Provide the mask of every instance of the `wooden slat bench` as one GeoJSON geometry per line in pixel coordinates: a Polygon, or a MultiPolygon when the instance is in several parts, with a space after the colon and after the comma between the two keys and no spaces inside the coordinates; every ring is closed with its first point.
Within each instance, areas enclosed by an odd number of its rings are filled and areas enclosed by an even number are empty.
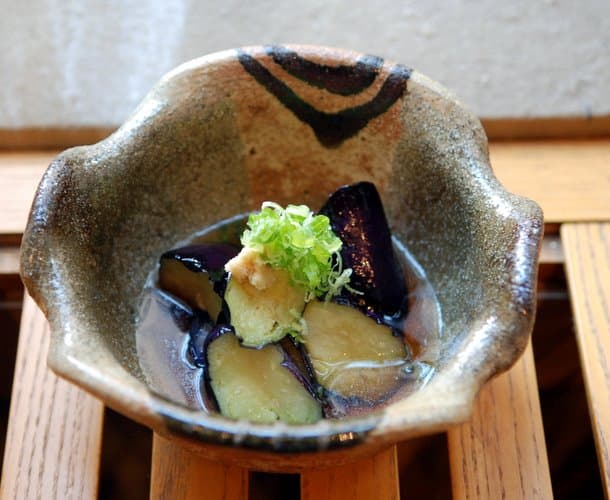
{"type": "MultiPolygon", "coordinates": [[[[562,225],[561,234],[566,256],[566,265],[577,336],[588,399],[591,420],[597,447],[602,478],[607,498],[610,491],[610,223],[584,223],[562,225]]],[[[606,192],[610,199],[610,191],[606,192]]],[[[609,166],[606,173],[610,172],[609,166]]]]}
{"type": "MultiPolygon", "coordinates": [[[[541,260],[548,262],[565,262],[592,423],[597,444],[603,487],[607,498],[610,494],[608,443],[610,439],[610,204],[610,139],[590,141],[512,142],[491,144],[491,158],[497,175],[509,190],[534,198],[543,207],[546,223],[561,225],[560,236],[546,237],[541,260]]],[[[53,375],[46,367],[48,336],[47,322],[29,297],[24,300],[0,490],[0,498],[97,498],[103,407],[102,403],[53,375]]],[[[511,370],[490,382],[480,394],[471,420],[447,432],[447,444],[454,498],[553,498],[534,360],[531,347],[511,370]]],[[[180,449],[158,436],[154,436],[151,485],[151,498],[196,498],[204,491],[208,498],[248,498],[248,471],[209,462],[180,449]]],[[[55,152],[0,152],[0,276],[18,272],[17,238],[23,230],[35,187],[55,152]]],[[[344,498],[400,498],[396,446],[369,459],[345,466],[301,474],[301,497],[305,499],[344,498]]]]}
{"type": "Polygon", "coordinates": [[[1,499],[49,498],[83,499],[96,497],[97,491],[104,404],[65,380],[59,378],[46,367],[50,333],[46,319],[30,297],[26,295],[24,302],[9,418],[9,426],[2,472],[1,499]]]}

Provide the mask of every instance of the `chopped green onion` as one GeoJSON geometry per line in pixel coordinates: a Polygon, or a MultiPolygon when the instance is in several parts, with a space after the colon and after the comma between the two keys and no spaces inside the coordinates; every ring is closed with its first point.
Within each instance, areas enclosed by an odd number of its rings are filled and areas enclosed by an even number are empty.
{"type": "Polygon", "coordinates": [[[342,242],[333,232],[328,217],[321,215],[315,215],[306,205],[288,205],[285,209],[276,203],[264,201],[260,212],[251,214],[248,219],[247,227],[241,238],[242,244],[260,253],[264,261],[273,267],[285,269],[289,272],[292,283],[307,290],[307,300],[317,297],[329,300],[340,293],[343,286],[348,284],[351,274],[351,269],[342,269],[342,260],[340,254],[342,242]]]}

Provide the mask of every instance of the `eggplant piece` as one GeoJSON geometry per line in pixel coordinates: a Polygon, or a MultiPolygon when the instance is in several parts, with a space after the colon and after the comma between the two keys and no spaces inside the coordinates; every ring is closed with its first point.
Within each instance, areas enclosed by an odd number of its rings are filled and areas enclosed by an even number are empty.
{"type": "Polygon", "coordinates": [[[401,316],[406,313],[407,301],[407,292],[405,278],[401,267],[394,252],[391,234],[380,197],[374,185],[369,182],[362,182],[352,185],[341,187],[330,196],[318,213],[328,216],[334,233],[341,239],[343,246],[341,252],[343,267],[352,269],[350,286],[363,294],[359,296],[345,289],[344,295],[363,309],[370,307],[387,316],[401,316]]]}
{"type": "Polygon", "coordinates": [[[207,312],[202,310],[195,310],[189,331],[188,353],[190,362],[197,367],[205,367],[205,346],[209,336],[216,325],[207,312]]]}
{"type": "Polygon", "coordinates": [[[259,254],[249,249],[243,249],[237,257],[229,262],[226,267],[231,273],[224,297],[228,308],[231,324],[244,346],[253,347],[261,347],[267,344],[278,341],[288,334],[299,332],[301,328],[300,318],[305,305],[305,291],[291,284],[288,272],[282,269],[274,268],[263,262],[259,254]]]}
{"type": "Polygon", "coordinates": [[[351,401],[357,401],[373,405],[383,400],[395,392],[405,381],[405,368],[408,363],[408,351],[401,337],[395,335],[390,327],[379,324],[356,308],[331,302],[312,301],[307,304],[303,315],[306,325],[302,333],[303,344],[317,381],[326,391],[351,401]]]}
{"type": "Polygon", "coordinates": [[[305,380],[304,384],[318,395],[318,391],[314,389],[317,387],[312,367],[306,360],[306,353],[301,343],[291,336],[285,336],[279,343],[280,347],[284,350],[287,358],[290,362],[290,364],[294,365],[296,370],[305,380]]]}
{"type": "Polygon", "coordinates": [[[226,284],[226,278],[227,274],[224,269],[225,263],[239,253],[238,247],[227,244],[204,244],[200,245],[192,245],[175,249],[165,253],[161,256],[159,273],[159,287],[177,296],[193,307],[207,311],[213,320],[217,319],[222,309],[222,298],[226,284]]]}
{"type": "Polygon", "coordinates": [[[231,418],[248,420],[253,422],[272,423],[279,420],[293,424],[314,423],[322,417],[321,405],[316,398],[312,387],[286,352],[279,344],[271,344],[259,349],[248,348],[241,345],[232,328],[221,324],[210,336],[206,351],[207,382],[213,393],[222,415],[231,418]]]}

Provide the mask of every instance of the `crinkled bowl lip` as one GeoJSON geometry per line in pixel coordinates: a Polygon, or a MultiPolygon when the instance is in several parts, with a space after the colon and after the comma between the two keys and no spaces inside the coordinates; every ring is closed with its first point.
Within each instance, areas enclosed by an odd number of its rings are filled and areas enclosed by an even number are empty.
{"type": "MultiPolygon", "coordinates": [[[[78,175],[73,168],[91,148],[116,147],[115,135],[97,145],[75,148],[62,153],[50,166],[39,186],[23,241],[22,252],[22,277],[28,291],[47,315],[51,326],[51,343],[48,364],[56,373],[78,385],[120,412],[150,427],[160,434],[183,440],[203,449],[221,445],[230,450],[236,447],[255,453],[245,463],[256,461],[256,456],[267,457],[271,468],[299,467],[286,457],[291,454],[349,449],[372,450],[408,437],[439,431],[466,420],[471,413],[476,395],[485,382],[514,363],[525,347],[533,326],[537,259],[542,232],[542,213],[535,203],[508,193],[492,177],[477,179],[482,186],[480,195],[501,198],[494,216],[501,220],[508,205],[512,215],[517,217],[507,254],[514,264],[504,282],[519,285],[511,288],[511,303],[505,305],[502,314],[490,311],[472,323],[471,341],[426,386],[407,398],[366,416],[347,418],[335,421],[323,420],[315,424],[290,426],[281,423],[270,425],[241,422],[188,409],[152,392],[118,362],[109,370],[98,364],[93,345],[83,346],[71,341],[73,328],[78,328],[79,312],[70,317],[72,306],[64,292],[64,286],[55,270],[54,245],[62,242],[47,236],[55,231],[50,222],[59,203],[55,189],[67,175],[78,175]],[[274,465],[269,457],[279,452],[285,465],[274,465]]],[[[164,80],[170,79],[194,68],[216,65],[235,57],[235,52],[227,51],[192,61],[170,73],[164,80]]],[[[414,72],[412,78],[455,106],[461,106],[437,84],[414,72]]],[[[133,118],[116,134],[127,134],[142,124],[133,118]]],[[[342,51],[307,46],[306,50],[331,55],[342,51]]],[[[360,55],[349,53],[343,56],[353,60],[360,55]]],[[[217,456],[227,457],[222,450],[217,456]]]]}

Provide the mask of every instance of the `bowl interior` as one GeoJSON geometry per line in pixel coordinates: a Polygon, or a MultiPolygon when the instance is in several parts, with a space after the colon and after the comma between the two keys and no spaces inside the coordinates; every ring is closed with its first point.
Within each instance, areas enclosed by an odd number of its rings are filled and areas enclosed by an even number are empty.
{"type": "Polygon", "coordinates": [[[384,441],[448,426],[467,417],[474,395],[486,379],[512,364],[525,345],[533,318],[533,287],[542,216],[534,203],[509,194],[498,184],[489,168],[486,139],[479,122],[442,88],[416,72],[373,56],[317,47],[257,47],[224,52],[187,63],[164,77],[119,131],[96,145],[67,150],[54,161],[40,186],[24,240],[22,262],[24,281],[51,321],[53,339],[49,362],[55,370],[85,387],[116,408],[162,432],[167,429],[204,441],[240,443],[269,449],[300,450],[324,448],[340,441],[351,443],[369,435],[384,441]],[[138,362],[135,341],[135,324],[144,286],[160,255],[197,231],[219,221],[260,207],[262,200],[319,206],[338,186],[363,180],[374,181],[381,194],[393,234],[406,246],[425,271],[436,292],[442,313],[442,335],[434,379],[423,389],[370,416],[298,427],[248,425],[191,411],[150,390],[138,362]]]}

